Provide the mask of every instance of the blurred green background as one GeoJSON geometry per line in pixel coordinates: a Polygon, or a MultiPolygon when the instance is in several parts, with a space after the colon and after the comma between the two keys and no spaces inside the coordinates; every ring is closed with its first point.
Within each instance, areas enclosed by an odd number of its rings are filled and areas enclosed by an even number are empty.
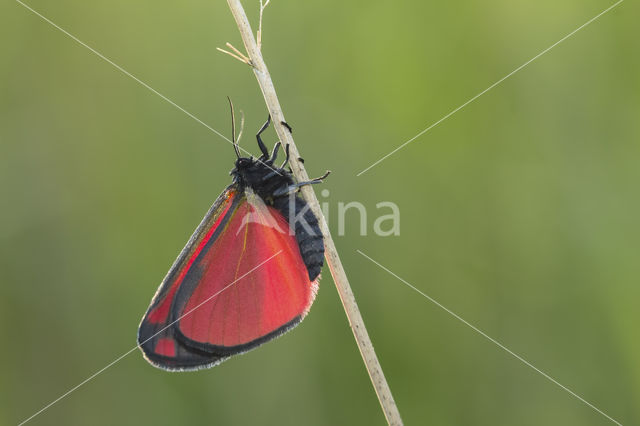
{"type": "MultiPolygon", "coordinates": [[[[640,33],[638,4],[628,0],[359,178],[355,174],[614,3],[597,0],[544,1],[364,2],[274,0],[266,11],[263,50],[287,117],[311,175],[333,170],[325,185],[333,215],[338,202],[359,201],[369,209],[369,236],[360,236],[357,214],[349,214],[346,235],[335,238],[373,342],[406,424],[459,425],[604,425],[612,423],[355,252],[363,251],[625,425],[640,424],[640,191],[640,33]],[[394,201],[401,209],[401,236],[379,238],[371,232],[379,201],[394,201]]],[[[0,6],[0,191],[0,264],[2,268],[0,307],[0,424],[17,424],[133,347],[138,323],[162,277],[213,200],[228,183],[234,156],[231,145],[19,4],[9,0],[0,6]]],[[[265,425],[385,424],[327,269],[311,315],[294,331],[268,345],[205,372],[173,374],[154,369],[135,351],[30,422],[34,425],[188,424],[265,425]]],[[[149,0],[96,2],[29,0],[29,5],[225,135],[229,134],[227,94],[246,115],[245,149],[257,150],[252,136],[267,115],[255,78],[246,66],[214,50],[228,41],[242,45],[225,1],[158,2],[149,0]]],[[[244,2],[254,24],[259,2],[244,2]]]]}

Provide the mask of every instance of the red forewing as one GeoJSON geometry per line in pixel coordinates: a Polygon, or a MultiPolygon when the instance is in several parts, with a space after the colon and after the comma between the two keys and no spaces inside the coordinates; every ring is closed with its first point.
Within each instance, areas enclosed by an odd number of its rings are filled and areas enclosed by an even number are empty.
{"type": "Polygon", "coordinates": [[[288,222],[277,209],[264,204],[260,198],[252,192],[238,191],[233,184],[216,201],[172,267],[153,300],[140,326],[138,341],[148,360],[158,367],[169,369],[192,369],[214,365],[232,355],[246,351],[278,336],[299,323],[307,312],[314,298],[317,284],[310,282],[295,236],[290,232],[288,222]]]}

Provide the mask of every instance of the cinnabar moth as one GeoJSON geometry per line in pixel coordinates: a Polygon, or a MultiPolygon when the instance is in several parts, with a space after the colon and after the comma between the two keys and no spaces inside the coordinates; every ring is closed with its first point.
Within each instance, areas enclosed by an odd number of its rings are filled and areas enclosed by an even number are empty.
{"type": "Polygon", "coordinates": [[[270,117],[255,136],[262,154],[258,159],[241,156],[235,136],[232,105],[233,143],[237,158],[231,174],[233,181],[215,201],[160,285],[139,327],[138,344],[147,360],[154,366],[168,370],[193,370],[214,366],[234,355],[248,351],[284,333],[299,324],[307,313],[317,292],[320,271],[323,265],[324,245],[317,219],[296,191],[303,185],[321,182],[324,177],[296,184],[290,171],[284,168],[290,159],[287,145],[285,162],[279,167],[274,165],[281,143],[277,143],[270,155],[260,135],[270,125],[270,117]]]}

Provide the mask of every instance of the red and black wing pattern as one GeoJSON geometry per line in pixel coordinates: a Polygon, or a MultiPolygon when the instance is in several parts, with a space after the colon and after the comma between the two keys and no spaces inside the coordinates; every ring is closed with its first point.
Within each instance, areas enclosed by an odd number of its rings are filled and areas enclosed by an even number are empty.
{"type": "Polygon", "coordinates": [[[299,323],[306,314],[312,303],[317,289],[317,281],[310,282],[295,236],[290,234],[288,222],[277,209],[266,205],[250,190],[240,191],[232,184],[216,201],[203,220],[172,267],[161,285],[141,323],[138,335],[138,342],[146,358],[155,366],[170,370],[188,370],[213,366],[233,355],[247,351],[285,332],[299,323]]]}

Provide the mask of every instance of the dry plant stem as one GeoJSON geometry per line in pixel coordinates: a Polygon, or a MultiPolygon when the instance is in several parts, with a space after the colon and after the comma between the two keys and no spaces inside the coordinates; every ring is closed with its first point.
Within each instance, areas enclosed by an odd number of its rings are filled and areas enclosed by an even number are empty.
{"type": "Polygon", "coordinates": [[[268,5],[270,1],[271,0],[266,0],[266,3],[261,0],[260,1],[260,10],[259,21],[259,25],[257,33],[257,46],[259,51],[261,51],[262,41],[262,22],[263,14],[265,9],[268,5]]]}
{"type": "MultiPolygon", "coordinates": [[[[372,345],[340,259],[319,203],[310,184],[301,188],[303,196],[318,219],[325,239],[325,256],[343,305],[357,344],[383,410],[388,423],[392,425],[402,425],[402,420],[372,345]]],[[[297,181],[308,181],[309,177],[302,162],[297,160],[300,156],[291,134],[283,124],[285,118],[278,100],[275,89],[243,8],[239,0],[227,0],[229,6],[237,24],[255,75],[257,79],[273,121],[277,134],[284,145],[288,144],[291,158],[290,166],[297,181]]]]}
{"type": "Polygon", "coordinates": [[[232,45],[231,44],[227,42],[226,45],[234,51],[236,53],[232,53],[218,47],[216,49],[221,52],[227,54],[240,61],[248,65],[251,65],[250,59],[248,58],[241,52],[232,45]]]}

